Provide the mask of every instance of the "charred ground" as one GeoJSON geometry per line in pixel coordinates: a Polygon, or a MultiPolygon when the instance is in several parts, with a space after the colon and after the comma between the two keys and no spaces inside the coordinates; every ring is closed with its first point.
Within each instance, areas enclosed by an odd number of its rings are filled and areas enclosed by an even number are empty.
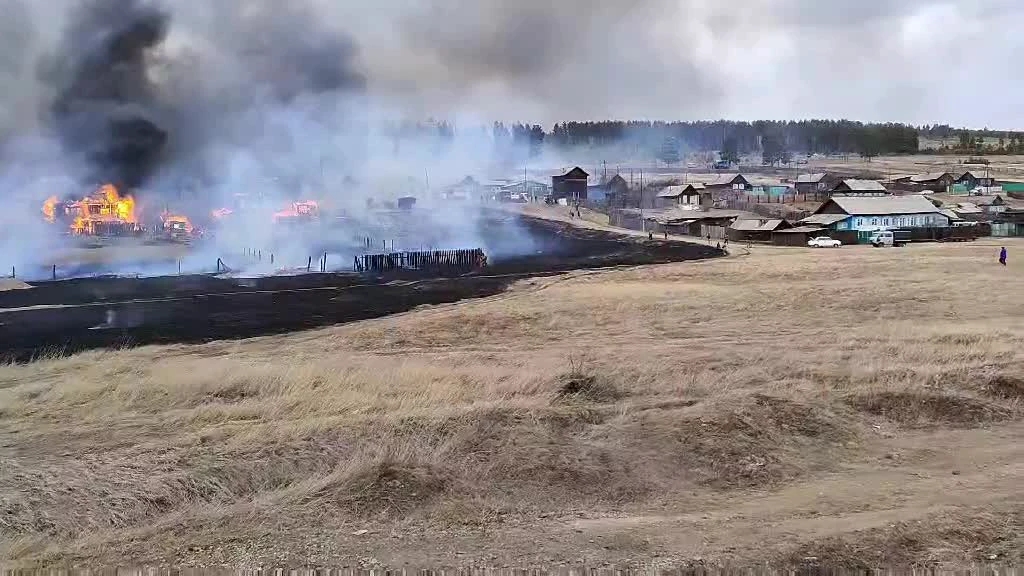
{"type": "Polygon", "coordinates": [[[494,259],[486,269],[460,276],[428,277],[412,271],[377,276],[343,273],[235,278],[200,275],[146,278],[84,278],[34,284],[32,289],[0,292],[0,347],[10,359],[25,360],[46,353],[79,351],[94,348],[160,343],[191,343],[274,334],[372,318],[409,310],[422,305],[445,303],[497,294],[523,276],[558,274],[569,270],[672,262],[708,258],[724,254],[716,248],[680,242],[642,241],[605,231],[581,229],[566,224],[523,217],[519,224],[528,234],[532,254],[494,259]]]}

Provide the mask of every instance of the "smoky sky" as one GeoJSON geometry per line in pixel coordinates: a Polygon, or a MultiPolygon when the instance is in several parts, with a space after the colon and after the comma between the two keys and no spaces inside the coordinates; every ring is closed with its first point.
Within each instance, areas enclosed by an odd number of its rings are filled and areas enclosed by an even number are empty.
{"type": "Polygon", "coordinates": [[[836,118],[1024,129],[1016,101],[1015,56],[1024,46],[1024,38],[1014,32],[1024,24],[1024,3],[1014,0],[609,0],[601,1],[474,0],[376,1],[369,15],[351,7],[345,15],[371,22],[355,29],[377,89],[426,110],[548,122],[566,119],[639,118],[687,120],[724,117],[734,119],[836,118]]]}
{"type": "Polygon", "coordinates": [[[460,122],[525,121],[549,125],[561,120],[622,119],[738,119],[835,118],[1024,129],[1017,101],[1016,55],[1024,48],[1024,38],[1014,32],[1024,26],[1024,4],[1016,0],[569,0],[375,0],[243,0],[151,2],[146,0],[0,0],[5,17],[0,23],[0,133],[52,128],[61,111],[102,110],[109,115],[142,121],[121,136],[155,146],[155,170],[168,156],[184,163],[208,163],[205,143],[213,140],[243,143],[263,130],[254,113],[263,102],[290,103],[317,99],[317,110],[331,105],[333,95],[364,91],[372,105],[412,118],[443,118],[460,122]],[[144,62],[131,55],[98,75],[88,56],[130,16],[164,16],[143,40],[144,62]],[[89,83],[104,77],[116,80],[101,88],[89,83]]]}
{"type": "Polygon", "coordinates": [[[316,108],[326,123],[339,117],[335,104],[365,90],[365,78],[355,64],[357,48],[346,31],[334,28],[307,2],[292,0],[249,0],[235,4],[215,3],[211,6],[156,0],[57,0],[42,6],[16,0],[0,0],[5,11],[0,78],[5,82],[0,129],[2,135],[27,133],[55,139],[63,148],[69,163],[78,162],[83,180],[108,181],[134,188],[146,184],[162,174],[201,174],[215,149],[255,141],[267,132],[267,116],[295,113],[310,99],[321,99],[316,108]]]}

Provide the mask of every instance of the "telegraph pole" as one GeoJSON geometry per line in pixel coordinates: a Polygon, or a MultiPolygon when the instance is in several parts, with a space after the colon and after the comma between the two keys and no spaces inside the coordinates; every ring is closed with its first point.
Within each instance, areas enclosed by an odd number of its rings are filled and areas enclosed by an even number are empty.
{"type": "Polygon", "coordinates": [[[646,222],[644,218],[643,195],[644,188],[643,173],[642,168],[640,171],[640,194],[639,196],[640,200],[639,204],[641,224],[642,224],[642,231],[646,233],[646,222]]]}

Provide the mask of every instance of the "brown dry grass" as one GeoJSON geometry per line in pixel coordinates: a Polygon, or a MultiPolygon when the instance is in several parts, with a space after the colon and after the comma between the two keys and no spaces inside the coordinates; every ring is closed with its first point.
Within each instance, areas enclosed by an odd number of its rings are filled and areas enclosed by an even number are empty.
{"type": "MultiPolygon", "coordinates": [[[[370,551],[383,562],[453,560],[457,552],[509,561],[577,558],[575,547],[591,548],[590,559],[654,554],[650,537],[618,530],[607,545],[577,540],[570,518],[687,514],[837,474],[885,449],[887,438],[919,438],[927,446],[945,429],[1016,426],[1022,396],[1024,325],[1021,259],[997,267],[991,241],[962,245],[923,245],[895,251],[851,247],[835,252],[764,248],[718,261],[669,265],[520,282],[509,294],[340,327],[248,341],[90,353],[0,368],[0,557],[21,561],[329,562],[370,551]],[[370,529],[372,544],[352,533],[370,529]]],[[[1011,491],[1019,477],[1010,475],[978,495],[1011,491]]],[[[692,548],[706,555],[729,551],[706,538],[692,548]]],[[[684,539],[660,553],[686,554],[684,539]]],[[[794,541],[817,539],[819,532],[792,534],[794,541]]]]}

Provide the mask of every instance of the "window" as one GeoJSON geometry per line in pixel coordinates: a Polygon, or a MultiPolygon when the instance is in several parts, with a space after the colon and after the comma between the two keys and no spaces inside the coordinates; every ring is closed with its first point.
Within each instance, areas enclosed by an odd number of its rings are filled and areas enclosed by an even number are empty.
{"type": "Polygon", "coordinates": [[[858,218],[856,221],[856,225],[859,227],[863,226],[864,224],[864,219],[862,218],[858,218]]]}
{"type": "Polygon", "coordinates": [[[884,217],[883,225],[888,226],[890,225],[890,220],[887,216],[885,219],[884,217]]]}
{"type": "Polygon", "coordinates": [[[872,226],[877,226],[879,222],[879,219],[877,218],[872,218],[871,222],[872,226]]]}

